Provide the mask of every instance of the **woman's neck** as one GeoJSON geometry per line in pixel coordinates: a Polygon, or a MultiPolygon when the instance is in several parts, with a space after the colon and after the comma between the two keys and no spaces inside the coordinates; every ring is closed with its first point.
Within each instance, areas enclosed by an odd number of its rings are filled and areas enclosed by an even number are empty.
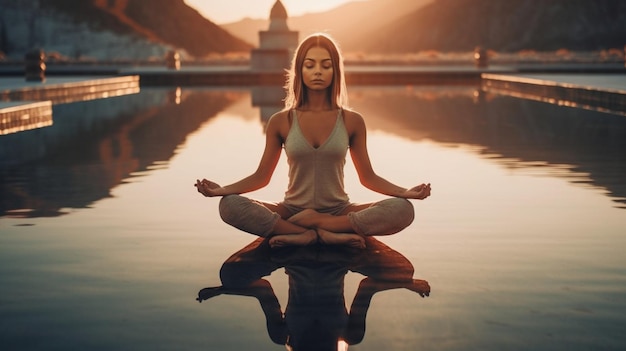
{"type": "Polygon", "coordinates": [[[324,111],[334,109],[327,97],[326,91],[313,91],[309,90],[307,96],[307,100],[306,104],[302,105],[301,108],[302,110],[319,111],[324,111]]]}

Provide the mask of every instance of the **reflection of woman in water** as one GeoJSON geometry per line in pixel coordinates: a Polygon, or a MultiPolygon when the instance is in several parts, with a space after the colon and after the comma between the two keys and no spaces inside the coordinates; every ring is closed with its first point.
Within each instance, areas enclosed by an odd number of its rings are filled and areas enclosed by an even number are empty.
{"type": "Polygon", "coordinates": [[[407,189],[394,184],[376,174],[370,162],[366,142],[366,128],[362,115],[346,108],[347,97],[342,57],[334,41],[324,34],[316,34],[306,38],[296,50],[288,78],[285,108],[271,117],[267,124],[265,148],[257,169],[253,174],[237,182],[223,187],[206,179],[196,181],[197,190],[205,196],[222,196],[220,203],[220,214],[224,221],[244,231],[264,237],[270,237],[270,246],[307,245],[317,242],[363,248],[365,236],[394,234],[411,224],[414,217],[413,205],[406,199],[426,199],[430,194],[430,184],[423,184],[407,189]],[[279,203],[260,202],[238,195],[260,189],[268,184],[284,147],[289,167],[289,183],[283,201],[279,203]],[[362,204],[351,203],[344,189],[344,176],[343,169],[348,148],[360,180],[364,186],[389,198],[374,203],[362,204]]]}
{"type": "Polygon", "coordinates": [[[405,288],[424,296],[430,295],[430,288],[427,281],[413,279],[414,268],[404,256],[372,237],[367,237],[365,250],[325,247],[316,248],[311,246],[283,251],[270,250],[267,240],[259,238],[227,259],[219,272],[223,286],[201,289],[198,296],[200,302],[221,294],[248,296],[257,298],[265,315],[268,333],[273,342],[286,345],[292,350],[337,350],[338,343],[353,345],[361,342],[364,336],[366,315],[373,295],[380,291],[398,288],[405,288]],[[269,282],[261,277],[268,276],[275,270],[283,266],[289,277],[289,291],[287,305],[283,316],[280,304],[269,282]],[[357,272],[366,276],[360,283],[349,312],[346,307],[344,293],[344,278],[348,271],[357,272]]]}

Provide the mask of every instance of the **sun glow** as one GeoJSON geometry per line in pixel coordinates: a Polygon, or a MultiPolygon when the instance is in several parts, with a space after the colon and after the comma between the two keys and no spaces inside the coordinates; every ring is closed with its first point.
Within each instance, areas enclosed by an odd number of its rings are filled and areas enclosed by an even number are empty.
{"type": "MultiPolygon", "coordinates": [[[[216,0],[185,0],[186,4],[196,9],[207,18],[216,23],[221,24],[235,22],[247,17],[258,19],[265,19],[268,17],[275,0],[232,0],[227,2],[216,0]]],[[[298,0],[280,0],[286,8],[289,16],[298,16],[307,13],[326,11],[355,0],[328,0],[308,1],[306,2],[298,0]]]]}

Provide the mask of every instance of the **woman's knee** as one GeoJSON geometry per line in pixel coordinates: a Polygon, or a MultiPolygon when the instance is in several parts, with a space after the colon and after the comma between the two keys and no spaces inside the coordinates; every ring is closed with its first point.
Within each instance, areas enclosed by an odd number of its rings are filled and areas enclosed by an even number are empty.
{"type": "Polygon", "coordinates": [[[415,215],[413,204],[408,200],[404,198],[391,198],[382,201],[379,205],[385,209],[384,213],[388,216],[387,219],[391,224],[390,228],[391,234],[401,231],[413,223],[415,215]]]}
{"type": "Polygon", "coordinates": [[[406,228],[413,222],[415,214],[413,205],[409,200],[402,198],[391,198],[377,202],[370,207],[361,211],[349,214],[350,221],[356,232],[362,235],[385,235],[394,234],[406,228]]]}
{"type": "Polygon", "coordinates": [[[392,209],[390,212],[397,215],[393,217],[395,217],[399,224],[404,228],[408,227],[414,221],[415,215],[414,207],[412,203],[408,200],[403,198],[393,198],[388,200],[392,209]]]}
{"type": "Polygon", "coordinates": [[[220,200],[219,207],[220,216],[224,222],[243,231],[264,237],[270,234],[276,222],[280,216],[276,213],[270,210],[262,204],[240,195],[226,195],[220,200]]]}
{"type": "Polygon", "coordinates": [[[223,265],[220,270],[220,279],[224,287],[231,288],[241,288],[249,286],[250,284],[266,275],[271,274],[271,270],[268,271],[264,265],[257,262],[231,262],[223,265]]]}
{"type": "Polygon", "coordinates": [[[219,212],[220,216],[225,223],[231,224],[235,223],[240,216],[240,212],[246,207],[246,202],[249,202],[250,200],[242,196],[238,195],[228,195],[221,198],[219,204],[219,212]]]}

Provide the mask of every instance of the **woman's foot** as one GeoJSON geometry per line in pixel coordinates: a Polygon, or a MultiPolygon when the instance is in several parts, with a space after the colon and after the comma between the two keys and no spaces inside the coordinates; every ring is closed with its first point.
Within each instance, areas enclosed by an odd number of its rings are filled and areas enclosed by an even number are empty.
{"type": "Polygon", "coordinates": [[[270,247],[275,248],[279,247],[294,246],[305,246],[315,244],[317,241],[317,235],[315,230],[308,230],[304,232],[296,234],[286,234],[276,235],[269,239],[269,243],[270,247]]]}
{"type": "Polygon", "coordinates": [[[322,229],[318,229],[317,232],[321,243],[329,245],[341,245],[350,247],[355,248],[363,249],[366,247],[365,243],[365,239],[361,236],[357,234],[347,233],[335,233],[322,229]]]}

